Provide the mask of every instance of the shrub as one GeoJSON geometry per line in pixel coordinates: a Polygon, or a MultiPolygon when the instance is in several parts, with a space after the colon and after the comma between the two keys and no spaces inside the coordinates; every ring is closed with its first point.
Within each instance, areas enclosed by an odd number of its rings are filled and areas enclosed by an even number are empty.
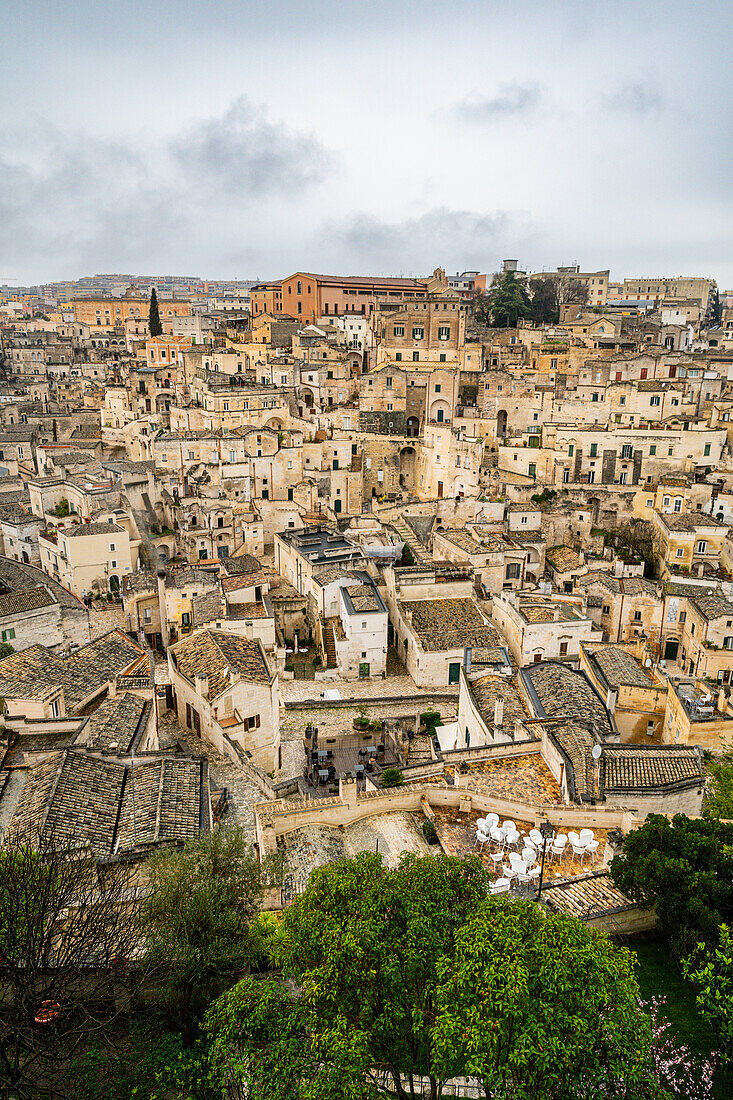
{"type": "Polygon", "coordinates": [[[438,841],[438,835],[434,824],[432,821],[426,820],[423,824],[422,828],[425,839],[430,844],[436,844],[438,841]]]}
{"type": "Polygon", "coordinates": [[[382,773],[381,780],[383,788],[391,788],[400,786],[404,784],[404,777],[402,773],[398,768],[392,767],[387,767],[382,773]]]}

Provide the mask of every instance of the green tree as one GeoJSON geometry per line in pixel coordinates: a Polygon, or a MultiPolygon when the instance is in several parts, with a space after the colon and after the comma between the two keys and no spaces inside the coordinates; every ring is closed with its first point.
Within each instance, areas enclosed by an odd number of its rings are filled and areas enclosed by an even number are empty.
{"type": "Polygon", "coordinates": [[[155,337],[161,335],[163,331],[162,324],[160,319],[158,302],[156,290],[154,286],[151,291],[149,310],[149,328],[151,337],[155,337]]]}
{"type": "Polygon", "coordinates": [[[481,904],[473,917],[458,931],[455,954],[440,958],[436,1024],[433,1034],[437,1072],[441,1079],[463,1074],[478,1078],[485,1097],[523,1097],[546,1098],[625,1095],[641,1095],[650,1076],[649,1047],[651,1032],[648,1019],[640,1009],[631,953],[578,922],[559,915],[545,915],[533,901],[506,905],[491,898],[481,904]]]}
{"type": "Polygon", "coordinates": [[[295,983],[297,992],[276,983],[245,980],[211,1007],[207,1019],[214,1071],[221,1083],[254,1100],[371,1100],[381,1098],[441,1100],[451,1077],[477,1075],[486,1097],[579,1100],[591,1097],[646,1098],[651,1077],[649,1019],[641,1012],[629,954],[572,919],[545,915],[531,902],[514,904],[487,896],[488,876],[477,859],[405,857],[394,871],[386,868],[379,857],[367,853],[314,871],[304,894],[283,914],[279,954],[284,976],[295,983]]]}
{"type": "Polygon", "coordinates": [[[301,1084],[313,1077],[317,1070],[308,1037],[306,1006],[280,983],[272,979],[261,981],[244,980],[217,1000],[209,1009],[206,1019],[211,1075],[223,1090],[233,1087],[245,1092],[249,1100],[302,1100],[301,1084]]]}
{"type": "Polygon", "coordinates": [[[711,762],[707,769],[707,781],[703,813],[705,817],[720,819],[733,819],[733,741],[724,742],[722,755],[711,762]]]}
{"type": "Polygon", "coordinates": [[[618,887],[645,908],[655,907],[660,928],[670,937],[677,952],[685,956],[700,939],[712,945],[717,942],[720,925],[733,919],[733,825],[710,819],[691,819],[677,814],[671,821],[662,815],[650,815],[641,827],[629,833],[625,841],[623,853],[612,861],[610,871],[618,887]]]}
{"type": "Polygon", "coordinates": [[[500,275],[496,275],[488,291],[488,308],[491,324],[495,327],[501,328],[514,327],[522,320],[529,317],[531,305],[526,280],[513,271],[509,271],[500,275]]]}
{"type": "Polygon", "coordinates": [[[683,963],[683,973],[695,988],[697,1004],[701,1012],[709,1022],[715,1034],[721,1058],[727,1063],[733,1058],[733,938],[728,924],[721,924],[718,944],[712,948],[702,943],[698,944],[696,949],[683,963]]]}
{"type": "Polygon", "coordinates": [[[4,642],[0,642],[0,660],[1,660],[15,653],[15,649],[10,643],[4,642]]]}
{"type": "Polygon", "coordinates": [[[711,325],[719,325],[722,318],[722,305],[719,292],[717,285],[714,285],[711,295],[710,304],[708,310],[711,325]]]}
{"type": "Polygon", "coordinates": [[[261,867],[251,850],[244,829],[227,827],[188,841],[181,850],[167,849],[155,852],[146,864],[149,891],[143,910],[150,961],[157,966],[167,983],[172,1004],[179,1013],[185,1045],[193,1044],[196,1016],[236,975],[249,966],[261,950],[259,922],[254,921],[263,894],[264,882],[261,867]]]}
{"type": "Polygon", "coordinates": [[[559,321],[560,293],[560,285],[557,276],[548,275],[541,278],[534,278],[531,283],[532,296],[528,318],[538,324],[556,325],[559,321]]]}
{"type": "Polygon", "coordinates": [[[491,318],[489,295],[479,292],[474,295],[472,302],[472,307],[473,319],[477,325],[481,325],[486,326],[490,324],[491,318]]]}

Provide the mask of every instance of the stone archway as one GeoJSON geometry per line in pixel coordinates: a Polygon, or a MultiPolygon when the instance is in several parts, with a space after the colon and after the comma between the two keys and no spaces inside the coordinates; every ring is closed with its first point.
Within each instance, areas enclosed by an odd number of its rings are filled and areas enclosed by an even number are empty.
{"type": "Polygon", "coordinates": [[[508,415],[506,410],[502,409],[497,412],[497,418],[496,435],[497,439],[505,437],[507,432],[507,425],[508,415]]]}
{"type": "Polygon", "coordinates": [[[414,489],[416,478],[416,460],[417,456],[415,448],[409,445],[402,448],[400,452],[400,467],[399,480],[401,488],[407,490],[414,489]]]}
{"type": "Polygon", "coordinates": [[[419,434],[419,419],[415,416],[408,416],[406,422],[406,436],[410,438],[416,438],[419,434]]]}

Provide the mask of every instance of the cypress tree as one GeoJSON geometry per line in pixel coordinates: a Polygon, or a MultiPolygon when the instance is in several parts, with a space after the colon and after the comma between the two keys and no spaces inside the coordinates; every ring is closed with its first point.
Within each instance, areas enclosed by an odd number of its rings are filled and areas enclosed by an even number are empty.
{"type": "Polygon", "coordinates": [[[156,288],[154,286],[151,291],[149,313],[149,324],[150,336],[153,337],[160,335],[163,331],[160,319],[156,288]]]}

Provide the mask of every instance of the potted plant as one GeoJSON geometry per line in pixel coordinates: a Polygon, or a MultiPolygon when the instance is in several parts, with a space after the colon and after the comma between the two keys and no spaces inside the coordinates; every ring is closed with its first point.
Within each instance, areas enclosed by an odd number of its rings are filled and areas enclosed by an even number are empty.
{"type": "Polygon", "coordinates": [[[363,730],[365,731],[370,729],[370,722],[366,705],[362,704],[358,709],[357,716],[353,721],[354,728],[358,730],[363,730]]]}

